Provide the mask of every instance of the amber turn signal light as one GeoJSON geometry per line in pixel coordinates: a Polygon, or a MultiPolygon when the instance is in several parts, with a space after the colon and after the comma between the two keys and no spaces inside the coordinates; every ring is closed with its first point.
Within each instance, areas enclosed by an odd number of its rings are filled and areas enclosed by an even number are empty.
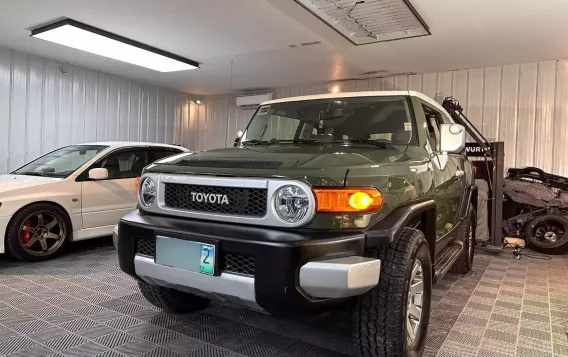
{"type": "Polygon", "coordinates": [[[336,188],[332,189],[326,188],[313,188],[317,202],[317,212],[322,213],[366,213],[375,212],[382,208],[383,200],[381,193],[376,188],[336,188]]]}
{"type": "Polygon", "coordinates": [[[136,177],[135,181],[135,185],[134,186],[135,190],[134,191],[135,195],[138,195],[139,186],[141,178],[140,177],[136,177]]]}

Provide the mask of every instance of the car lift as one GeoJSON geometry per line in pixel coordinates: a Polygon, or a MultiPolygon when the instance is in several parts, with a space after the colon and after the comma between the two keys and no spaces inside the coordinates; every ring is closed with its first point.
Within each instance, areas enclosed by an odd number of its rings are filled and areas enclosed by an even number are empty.
{"type": "MultiPolygon", "coordinates": [[[[470,121],[463,113],[463,109],[457,100],[452,97],[448,97],[443,101],[442,105],[450,115],[455,122],[464,126],[467,132],[475,142],[466,144],[466,155],[474,166],[474,174],[476,179],[482,179],[488,182],[489,186],[488,205],[488,218],[490,239],[485,250],[498,252],[502,252],[506,243],[503,237],[502,228],[503,192],[504,166],[504,142],[489,142],[470,121]]],[[[516,246],[513,252],[516,259],[520,259],[520,246],[516,246]]]]}

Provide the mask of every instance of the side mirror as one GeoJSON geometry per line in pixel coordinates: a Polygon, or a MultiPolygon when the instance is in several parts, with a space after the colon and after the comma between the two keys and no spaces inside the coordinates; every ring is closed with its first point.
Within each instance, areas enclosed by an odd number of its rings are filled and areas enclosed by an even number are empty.
{"type": "Polygon", "coordinates": [[[440,127],[440,150],[441,154],[439,157],[440,161],[441,169],[444,170],[447,164],[448,160],[448,154],[457,153],[461,153],[465,149],[466,139],[466,133],[465,129],[462,125],[456,124],[441,124],[440,127]]]}
{"type": "Polygon", "coordinates": [[[94,180],[103,180],[108,178],[109,174],[108,175],[108,170],[105,168],[96,168],[89,170],[89,179],[94,180]]]}

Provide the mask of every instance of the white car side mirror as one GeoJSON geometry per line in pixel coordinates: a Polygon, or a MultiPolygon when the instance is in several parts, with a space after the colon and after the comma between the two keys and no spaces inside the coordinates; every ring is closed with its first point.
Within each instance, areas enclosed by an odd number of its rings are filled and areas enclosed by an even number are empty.
{"type": "Polygon", "coordinates": [[[466,140],[466,133],[465,129],[462,125],[456,124],[441,124],[440,127],[440,151],[443,153],[458,153],[462,152],[465,148],[466,140]]]}
{"type": "Polygon", "coordinates": [[[103,180],[108,178],[109,174],[108,175],[108,170],[105,168],[96,168],[89,170],[89,179],[96,180],[103,180]]]}
{"type": "Polygon", "coordinates": [[[440,167],[443,171],[446,167],[448,162],[448,154],[461,153],[465,149],[466,139],[466,132],[465,128],[461,125],[453,123],[455,124],[442,124],[439,129],[440,135],[440,149],[441,155],[438,155],[440,163],[440,167]]]}

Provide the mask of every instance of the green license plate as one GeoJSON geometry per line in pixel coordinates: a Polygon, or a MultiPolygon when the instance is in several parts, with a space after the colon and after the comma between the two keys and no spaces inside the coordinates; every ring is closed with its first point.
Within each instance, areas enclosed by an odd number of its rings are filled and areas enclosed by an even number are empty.
{"type": "Polygon", "coordinates": [[[215,271],[214,272],[215,262],[215,246],[208,244],[201,244],[201,251],[199,265],[199,272],[205,274],[214,275],[215,271]]]}

